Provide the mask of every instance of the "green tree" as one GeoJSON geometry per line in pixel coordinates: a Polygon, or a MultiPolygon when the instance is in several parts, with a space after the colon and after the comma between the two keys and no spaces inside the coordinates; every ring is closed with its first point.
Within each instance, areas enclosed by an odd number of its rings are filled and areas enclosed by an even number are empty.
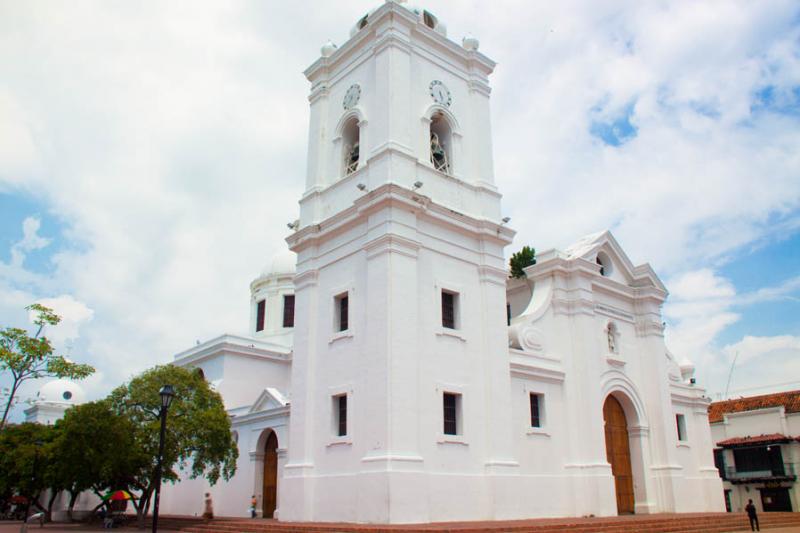
{"type": "Polygon", "coordinates": [[[56,435],[57,430],[51,426],[29,423],[7,425],[0,432],[0,494],[18,494],[26,497],[32,505],[43,511],[48,511],[39,501],[39,497],[43,491],[50,487],[51,482],[50,468],[52,457],[52,443],[56,435]]]}
{"type": "Polygon", "coordinates": [[[39,327],[33,337],[24,329],[11,327],[0,330],[0,375],[8,371],[11,375],[11,386],[4,400],[5,404],[0,429],[4,427],[20,386],[27,380],[45,377],[53,377],[75,379],[82,379],[94,373],[94,368],[88,365],[74,363],[59,355],[53,355],[54,349],[47,337],[42,336],[45,326],[58,324],[61,319],[50,309],[39,304],[33,304],[25,308],[35,313],[34,324],[39,327]]]}
{"type": "Polygon", "coordinates": [[[522,278],[526,277],[524,270],[524,268],[536,264],[535,253],[535,249],[525,245],[520,251],[513,254],[512,255],[509,261],[510,271],[511,278],[522,278]]]}
{"type": "Polygon", "coordinates": [[[159,412],[161,403],[159,393],[162,386],[169,384],[174,387],[175,396],[169,409],[163,466],[162,480],[176,482],[179,477],[179,469],[188,469],[191,478],[203,476],[213,485],[222,477],[228,481],[235,472],[238,451],[231,434],[231,425],[220,395],[211,389],[206,381],[196,372],[180,367],[165,365],[148,370],[113,391],[109,397],[113,410],[129,420],[133,428],[132,433],[137,450],[147,459],[147,464],[133,473],[129,480],[129,488],[139,492],[139,502],[134,502],[141,527],[143,527],[155,486],[157,457],[160,431],[159,412]]]}
{"type": "Polygon", "coordinates": [[[134,438],[134,425],[128,418],[114,411],[109,400],[102,400],[79,405],[68,409],[63,418],[56,423],[57,434],[52,446],[53,457],[51,487],[58,490],[66,490],[69,494],[68,515],[71,522],[75,501],[81,492],[91,490],[100,498],[108,491],[126,487],[131,484],[132,474],[147,467],[149,460],[136,445],[134,438]]]}

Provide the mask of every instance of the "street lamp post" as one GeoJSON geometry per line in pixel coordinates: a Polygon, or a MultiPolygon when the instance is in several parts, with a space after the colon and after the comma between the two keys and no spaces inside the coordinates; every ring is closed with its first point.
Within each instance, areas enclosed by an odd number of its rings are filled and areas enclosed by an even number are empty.
{"type": "Polygon", "coordinates": [[[159,449],[157,461],[155,496],[152,526],[152,533],[156,533],[158,520],[160,495],[162,471],[162,464],[164,451],[166,427],[167,412],[172,400],[175,395],[174,388],[170,385],[164,385],[159,392],[161,400],[160,417],[160,432],[159,449]]]}

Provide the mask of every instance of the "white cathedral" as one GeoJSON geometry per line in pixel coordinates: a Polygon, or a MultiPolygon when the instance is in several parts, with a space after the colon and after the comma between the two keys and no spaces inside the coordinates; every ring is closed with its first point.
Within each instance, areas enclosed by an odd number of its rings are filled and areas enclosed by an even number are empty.
{"type": "Polygon", "coordinates": [[[161,513],[200,514],[205,491],[212,494],[217,515],[246,516],[252,494],[258,499],[258,515],[288,521],[402,523],[638,513],[724,511],[722,483],[714,465],[705,391],[695,385],[691,363],[678,363],[665,346],[661,310],[668,291],[648,264],[634,266],[608,231],[587,237],[566,250],[542,251],[523,279],[510,279],[503,253],[515,235],[503,215],[493,175],[489,77],[495,65],[470,36],[460,46],[447,38],[444,24],[429,12],[389,0],[356,22],[349,40],[339,48],[329,43],[305,73],[311,83],[307,182],[288,247],[251,284],[251,318],[248,336],[223,335],[174,356],[176,365],[197,368],[224,398],[240,453],[235,478],[210,488],[204,480],[185,480],[163,491],[161,513]]]}

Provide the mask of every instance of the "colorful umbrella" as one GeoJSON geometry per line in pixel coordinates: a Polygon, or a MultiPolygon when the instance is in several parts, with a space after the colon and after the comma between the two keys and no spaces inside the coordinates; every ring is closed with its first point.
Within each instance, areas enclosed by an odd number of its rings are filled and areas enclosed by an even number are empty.
{"type": "Polygon", "coordinates": [[[116,501],[131,500],[136,499],[128,492],[124,490],[116,490],[118,491],[113,491],[106,494],[103,498],[104,501],[116,501]]]}

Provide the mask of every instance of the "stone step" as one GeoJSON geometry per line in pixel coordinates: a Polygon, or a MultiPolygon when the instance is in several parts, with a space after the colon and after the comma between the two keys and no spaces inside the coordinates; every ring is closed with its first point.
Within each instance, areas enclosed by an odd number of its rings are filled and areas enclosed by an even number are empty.
{"type": "MultiPolygon", "coordinates": [[[[193,525],[181,530],[190,533],[338,533],[342,532],[377,533],[423,533],[436,532],[459,533],[564,533],[568,531],[572,533],[724,533],[749,529],[748,521],[743,514],[716,514],[688,515],[653,515],[637,517],[618,517],[587,519],[549,519],[522,521],[419,524],[412,525],[343,524],[321,523],[289,523],[261,520],[238,520],[214,521],[200,525],[193,525]]],[[[760,516],[760,526],[765,529],[800,525],[800,513],[765,513],[760,516]]]]}

